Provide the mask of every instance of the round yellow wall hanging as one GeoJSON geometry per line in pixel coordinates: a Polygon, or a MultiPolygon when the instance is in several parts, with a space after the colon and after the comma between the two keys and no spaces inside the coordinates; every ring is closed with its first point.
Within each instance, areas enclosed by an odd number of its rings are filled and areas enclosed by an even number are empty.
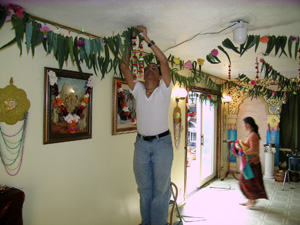
{"type": "Polygon", "coordinates": [[[4,122],[10,125],[12,125],[20,121],[24,120],[24,113],[28,111],[30,107],[30,102],[27,98],[27,94],[24,90],[20,89],[13,85],[13,78],[11,78],[10,81],[10,85],[9,85],[4,88],[0,88],[0,122],[4,122]]]}
{"type": "Polygon", "coordinates": [[[281,120],[277,117],[279,116],[274,115],[270,115],[267,120],[267,123],[271,126],[269,127],[273,128],[277,127],[280,121],[281,120]]]}

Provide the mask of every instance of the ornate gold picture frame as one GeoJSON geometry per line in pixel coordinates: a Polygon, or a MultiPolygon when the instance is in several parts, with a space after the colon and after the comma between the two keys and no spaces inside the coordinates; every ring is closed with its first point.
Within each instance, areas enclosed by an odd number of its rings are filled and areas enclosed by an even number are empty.
{"type": "Polygon", "coordinates": [[[45,75],[45,85],[44,118],[44,137],[43,144],[71,141],[84,139],[88,139],[92,137],[92,88],[89,94],[88,101],[85,96],[87,88],[86,85],[88,79],[92,74],[57,69],[45,67],[44,71],[45,75]],[[57,89],[59,92],[59,96],[62,102],[60,103],[56,100],[57,98],[53,84],[50,84],[49,77],[49,72],[52,74],[56,74],[57,80],[57,89]],[[77,113],[78,115],[76,123],[71,124],[67,121],[66,114],[76,116],[77,113]],[[61,104],[65,107],[65,111],[61,111],[61,104]],[[86,104],[83,102],[87,100],[86,104]]]}
{"type": "Polygon", "coordinates": [[[120,78],[114,77],[113,80],[113,105],[112,128],[112,135],[115,135],[127,133],[132,133],[137,131],[136,122],[135,124],[136,116],[136,111],[135,100],[132,94],[130,93],[128,83],[127,85],[126,81],[120,78]]]}

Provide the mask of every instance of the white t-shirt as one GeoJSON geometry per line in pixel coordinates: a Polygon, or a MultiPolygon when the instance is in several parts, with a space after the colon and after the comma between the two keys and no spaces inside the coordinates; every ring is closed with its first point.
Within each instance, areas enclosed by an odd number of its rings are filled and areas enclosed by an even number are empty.
{"type": "Polygon", "coordinates": [[[168,88],[162,79],[160,84],[154,91],[148,99],[146,93],[145,87],[142,83],[138,82],[135,84],[134,91],[130,90],[136,100],[137,130],[141,135],[148,136],[156,135],[166,131],[169,129],[168,117],[169,113],[169,108],[171,96],[172,88],[172,81],[168,88]]]}

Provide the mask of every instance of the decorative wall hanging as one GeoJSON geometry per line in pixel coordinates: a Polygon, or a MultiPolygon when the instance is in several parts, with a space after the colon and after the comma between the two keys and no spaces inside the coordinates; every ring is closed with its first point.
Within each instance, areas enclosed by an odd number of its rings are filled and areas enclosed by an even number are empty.
{"type": "Polygon", "coordinates": [[[132,47],[133,57],[132,55],[133,60],[132,64],[133,70],[132,70],[134,77],[134,81],[132,82],[136,83],[137,81],[137,77],[141,78],[144,74],[144,60],[143,55],[144,49],[143,51],[144,38],[142,35],[142,33],[138,34],[140,35],[141,41],[139,47],[137,45],[137,37],[134,37],[132,40],[132,47]]]}
{"type": "Polygon", "coordinates": [[[174,143],[177,150],[179,149],[180,140],[181,134],[181,125],[182,115],[181,110],[178,106],[178,101],[176,101],[176,105],[177,104],[173,111],[173,122],[174,138],[174,143]]]}
{"type": "Polygon", "coordinates": [[[115,77],[113,79],[113,105],[112,128],[112,135],[113,135],[136,132],[137,131],[136,122],[136,111],[135,100],[133,96],[129,91],[129,87],[125,80],[115,77]]]}
{"type": "Polygon", "coordinates": [[[230,97],[231,93],[231,64],[229,64],[228,67],[228,94],[230,97]]]}
{"type": "Polygon", "coordinates": [[[0,148],[0,157],[6,171],[9,175],[14,176],[18,174],[20,170],[22,164],[24,149],[26,129],[28,115],[28,111],[30,107],[30,103],[24,90],[20,89],[13,85],[13,77],[10,80],[10,85],[6,86],[4,89],[0,89],[0,122],[4,122],[9,125],[13,125],[20,121],[24,120],[21,128],[14,134],[8,134],[3,130],[3,126],[0,126],[1,139],[0,148]]]}
{"type": "Polygon", "coordinates": [[[18,174],[20,170],[23,160],[24,149],[25,143],[25,138],[28,115],[28,111],[24,114],[23,123],[19,130],[14,134],[6,134],[0,126],[0,130],[1,136],[3,143],[1,143],[0,148],[0,157],[3,164],[7,173],[11,176],[14,176],[18,174]]]}
{"type": "MultiPolygon", "coordinates": [[[[94,69],[95,75],[99,70],[102,74],[101,79],[105,78],[106,75],[112,71],[116,74],[120,74],[119,65],[127,52],[132,50],[132,38],[134,34],[138,34],[136,41],[136,46],[139,46],[139,54],[140,58],[137,62],[139,72],[137,75],[143,76],[143,67],[151,62],[155,57],[152,52],[143,54],[143,38],[136,28],[131,27],[119,34],[109,37],[101,37],[44,19],[35,17],[30,15],[21,6],[15,6],[9,9],[0,4],[0,18],[4,18],[0,22],[0,29],[6,19],[12,23],[12,26],[15,31],[15,36],[11,41],[4,45],[0,46],[0,50],[4,49],[16,43],[20,50],[20,54],[22,54],[22,44],[26,45],[27,52],[31,51],[34,57],[35,48],[42,45],[47,55],[51,55],[51,52],[54,52],[55,58],[58,62],[59,68],[62,69],[65,62],[71,59],[77,66],[82,74],[81,64],[85,63],[89,69],[94,69]],[[67,35],[63,35],[46,27],[48,23],[58,28],[65,29],[80,34],[88,37],[82,37],[67,35]]],[[[172,80],[174,84],[178,82],[186,87],[189,87],[194,84],[204,81],[209,89],[220,90],[222,84],[218,84],[207,74],[201,72],[201,66],[203,66],[204,60],[197,60],[199,64],[199,71],[196,70],[197,62],[193,61],[193,76],[187,77],[178,73],[179,69],[175,68],[171,69],[172,80]]],[[[184,69],[184,61],[171,55],[170,54],[169,59],[172,68],[174,63],[180,65],[180,70],[184,69]]],[[[130,64],[133,65],[133,59],[130,64]]]]}
{"type": "MultiPolygon", "coordinates": [[[[127,54],[127,52],[132,50],[132,35],[140,32],[134,27],[129,28],[120,34],[109,37],[101,37],[97,36],[46,20],[29,15],[21,6],[7,7],[0,5],[0,29],[6,19],[11,21],[13,29],[15,29],[15,37],[9,42],[1,47],[0,50],[4,49],[16,43],[20,50],[20,54],[22,54],[22,46],[26,39],[26,44],[27,52],[31,50],[33,55],[37,46],[41,46],[41,42],[48,56],[53,52],[61,70],[66,61],[71,57],[72,62],[76,63],[81,73],[81,63],[86,63],[87,68],[94,69],[96,75],[99,70],[102,75],[102,79],[110,72],[119,73],[119,65],[127,54]],[[51,24],[57,27],[63,27],[79,34],[86,35],[88,38],[66,35],[59,34],[42,25],[41,22],[51,24]]],[[[271,52],[275,51],[275,56],[280,56],[283,54],[289,57],[297,59],[300,51],[299,46],[299,36],[291,35],[292,36],[258,35],[248,35],[246,42],[236,47],[229,38],[225,39],[217,48],[212,50],[206,57],[207,61],[213,64],[218,64],[222,62],[218,57],[218,49],[226,55],[230,65],[231,60],[229,55],[225,49],[229,49],[241,56],[251,48],[255,48],[255,53],[259,45],[265,46],[264,56],[268,56],[271,52]]],[[[227,81],[219,83],[209,75],[201,72],[201,63],[199,63],[199,71],[196,70],[197,62],[193,61],[192,76],[187,77],[179,74],[178,71],[182,70],[184,66],[184,61],[171,55],[168,58],[172,67],[171,72],[173,83],[178,82],[180,86],[183,85],[187,88],[204,81],[208,88],[219,91],[223,89],[223,85],[228,85],[227,81]],[[179,65],[180,69],[173,67],[174,63],[179,65]]],[[[285,91],[287,97],[295,93],[299,92],[299,85],[295,86],[292,82],[283,82],[285,88],[278,91],[276,95],[272,95],[272,91],[267,89],[265,92],[261,87],[248,92],[247,88],[242,88],[250,96],[266,95],[270,98],[277,98],[282,99],[285,91]]],[[[251,83],[245,74],[241,74],[240,78],[243,83],[247,84],[251,83]]],[[[150,63],[146,59],[146,53],[143,58],[145,63],[150,63]]],[[[139,43],[142,43],[142,39],[139,35],[139,43]]],[[[233,81],[231,85],[236,85],[233,81]]],[[[276,72],[272,69],[271,73],[276,72]]]]}
{"type": "Polygon", "coordinates": [[[10,125],[12,125],[24,119],[24,113],[28,111],[30,107],[30,103],[24,90],[20,89],[13,85],[13,78],[11,78],[10,81],[10,85],[6,86],[4,89],[0,89],[0,122],[4,122],[10,125]]]}
{"type": "Polygon", "coordinates": [[[280,120],[278,116],[274,115],[269,115],[271,116],[268,116],[267,122],[271,129],[274,129],[279,126],[279,124],[280,120]]]}
{"type": "Polygon", "coordinates": [[[82,73],[45,67],[45,99],[44,122],[44,144],[77,140],[84,139],[92,138],[92,89],[94,80],[94,76],[92,74],[82,73]]]}
{"type": "MultiPolygon", "coordinates": [[[[268,56],[271,52],[275,52],[275,56],[279,56],[279,57],[283,54],[287,57],[298,59],[300,59],[299,52],[300,54],[299,44],[300,46],[299,36],[294,35],[288,36],[290,37],[284,36],[266,35],[262,36],[258,35],[248,35],[247,42],[239,46],[235,46],[228,38],[223,41],[222,44],[225,48],[229,49],[241,56],[248,50],[253,47],[255,47],[255,52],[257,51],[259,44],[265,46],[265,52],[261,54],[268,56]]],[[[261,65],[261,73],[264,69],[265,71],[264,79],[274,81],[278,83],[279,90],[275,92],[257,83],[259,77],[258,64],[258,60],[256,66],[256,80],[251,80],[244,74],[241,75],[240,78],[243,84],[243,89],[249,96],[253,97],[257,97],[260,95],[265,96],[269,99],[270,98],[274,98],[282,100],[287,98],[292,95],[299,93],[300,87],[294,79],[289,79],[280,74],[279,72],[273,69],[273,67],[266,63],[264,59],[260,59],[261,65]],[[248,85],[251,81],[253,88],[249,90],[248,85]]],[[[215,64],[221,63],[221,61],[210,53],[207,55],[207,59],[210,63],[215,64]]],[[[223,47],[219,46],[217,47],[228,57],[229,64],[231,64],[230,56],[223,47]]],[[[225,84],[229,82],[228,80],[225,84]]],[[[234,85],[238,84],[232,83],[234,85]]]]}
{"type": "Polygon", "coordinates": [[[181,110],[178,105],[178,102],[185,99],[187,95],[188,94],[186,89],[182,88],[178,89],[176,89],[173,93],[173,94],[175,97],[176,102],[176,106],[173,111],[173,119],[174,143],[177,150],[179,149],[180,140],[181,134],[181,129],[182,115],[181,110]]]}

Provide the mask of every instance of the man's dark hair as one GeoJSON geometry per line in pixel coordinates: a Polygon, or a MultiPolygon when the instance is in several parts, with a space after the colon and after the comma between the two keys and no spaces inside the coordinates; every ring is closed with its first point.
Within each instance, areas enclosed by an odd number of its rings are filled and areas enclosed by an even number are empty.
{"type": "Polygon", "coordinates": [[[144,72],[145,72],[145,68],[149,65],[151,64],[156,65],[157,65],[159,71],[159,75],[162,76],[161,71],[160,65],[155,63],[150,63],[144,68],[144,72]]]}

